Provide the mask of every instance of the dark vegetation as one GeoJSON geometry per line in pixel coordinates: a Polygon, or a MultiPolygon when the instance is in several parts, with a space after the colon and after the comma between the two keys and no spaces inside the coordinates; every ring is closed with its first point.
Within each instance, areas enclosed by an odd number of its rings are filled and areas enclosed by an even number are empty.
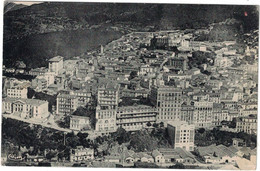
{"type": "Polygon", "coordinates": [[[45,66],[47,66],[48,59],[49,59],[55,56],[60,55],[67,59],[76,56],[78,56],[91,50],[98,48],[100,44],[106,44],[109,42],[122,36],[122,33],[114,31],[107,31],[103,28],[97,28],[99,29],[87,30],[81,30],[67,31],[47,33],[28,36],[22,39],[9,41],[4,43],[4,64],[8,67],[13,67],[15,60],[22,60],[28,67],[35,68],[45,66]]]}
{"type": "Polygon", "coordinates": [[[206,52],[197,51],[193,52],[192,53],[192,57],[188,58],[189,59],[188,64],[189,67],[192,68],[194,67],[199,68],[200,65],[202,64],[206,64],[213,65],[214,63],[213,64],[214,58],[214,53],[210,52],[206,52]]]}
{"type": "Polygon", "coordinates": [[[146,130],[148,129],[141,130],[134,132],[128,132],[124,129],[121,127],[119,127],[116,132],[111,134],[111,136],[109,136],[97,137],[96,141],[100,144],[101,144],[105,141],[112,142],[118,142],[118,144],[128,143],[128,149],[131,149],[137,152],[151,151],[161,147],[163,148],[172,147],[169,143],[168,141],[168,137],[167,130],[164,128],[155,128],[151,130],[146,130]]]}
{"type": "Polygon", "coordinates": [[[36,99],[48,101],[49,105],[48,103],[48,109],[50,112],[54,112],[52,110],[52,106],[56,106],[56,101],[57,95],[52,95],[54,96],[47,94],[46,94],[42,92],[37,92],[32,89],[33,88],[28,88],[27,98],[34,98],[36,99]]]}
{"type": "MultiPolygon", "coordinates": [[[[65,159],[69,159],[70,150],[80,145],[87,148],[93,148],[95,152],[95,155],[102,156],[108,154],[108,149],[103,151],[101,153],[97,150],[99,146],[106,142],[109,144],[108,148],[109,148],[112,143],[127,144],[127,148],[137,152],[144,151],[151,151],[158,148],[172,148],[168,141],[167,129],[161,127],[163,124],[157,124],[157,128],[140,130],[135,132],[126,132],[121,126],[115,133],[98,137],[94,140],[88,139],[88,134],[80,132],[76,134],[73,132],[66,133],[37,125],[33,125],[16,120],[3,118],[2,121],[2,146],[6,149],[10,148],[10,143],[19,148],[25,146],[28,150],[30,155],[43,155],[44,150],[54,150],[55,152],[51,151],[47,154],[47,158],[52,158],[56,155],[59,160],[65,159]],[[30,146],[32,150],[29,150],[30,146]]],[[[232,145],[232,138],[240,138],[244,140],[247,146],[254,148],[256,147],[256,136],[243,133],[233,133],[219,130],[215,128],[211,130],[200,129],[196,131],[195,138],[195,144],[198,146],[207,146],[213,144],[222,144],[228,146],[232,145]]],[[[182,168],[182,166],[176,165],[174,167],[182,168]]],[[[18,152],[17,148],[14,152],[18,152]]]]}
{"type": "Polygon", "coordinates": [[[168,167],[171,169],[185,169],[185,166],[181,163],[176,163],[175,165],[168,167]]]}
{"type": "Polygon", "coordinates": [[[70,128],[70,121],[71,115],[80,116],[82,116],[89,117],[92,130],[93,129],[95,129],[96,118],[95,117],[95,110],[85,107],[82,106],[78,107],[76,111],[75,111],[70,115],[65,115],[61,120],[57,121],[56,121],[58,125],[62,128],[70,128]]]}
{"type": "Polygon", "coordinates": [[[140,105],[144,105],[153,106],[153,105],[150,100],[149,98],[138,97],[134,98],[126,97],[122,97],[121,100],[122,100],[119,104],[119,106],[125,106],[140,105]]]}
{"type": "Polygon", "coordinates": [[[154,163],[147,163],[139,162],[135,162],[133,168],[159,168],[159,166],[154,163]]]}
{"type": "Polygon", "coordinates": [[[12,73],[3,72],[3,76],[5,76],[9,78],[13,78],[25,80],[29,80],[29,81],[33,80],[36,76],[22,74],[18,74],[12,73]]]}
{"type": "MultiPolygon", "coordinates": [[[[52,129],[43,127],[39,125],[33,125],[16,120],[3,118],[2,121],[2,147],[9,148],[11,147],[7,144],[11,143],[19,148],[21,147],[25,147],[28,149],[30,155],[43,155],[44,150],[54,150],[55,152],[51,152],[47,156],[47,158],[53,158],[54,156],[58,156],[58,159],[68,159],[70,150],[80,145],[87,148],[94,148],[95,155],[101,156],[107,154],[107,150],[103,151],[100,155],[97,148],[105,142],[107,142],[110,144],[116,142],[120,144],[128,143],[128,149],[131,149],[135,151],[149,151],[155,149],[159,147],[171,147],[168,142],[166,138],[167,138],[166,130],[162,127],[151,130],[142,130],[135,132],[128,132],[122,128],[118,128],[116,132],[111,134],[98,137],[94,140],[88,140],[88,134],[80,132],[76,134],[74,132],[70,132],[66,133],[52,129]],[[33,150],[29,150],[30,146],[33,150]]],[[[16,149],[17,153],[19,151],[16,149]]]]}
{"type": "Polygon", "coordinates": [[[67,58],[83,54],[88,51],[96,48],[101,44],[105,44],[112,40],[119,38],[123,33],[120,31],[108,30],[112,26],[123,27],[126,32],[132,29],[139,31],[153,31],[163,29],[193,29],[205,27],[210,23],[215,23],[224,21],[228,18],[233,18],[237,20],[240,25],[236,26],[231,25],[230,28],[217,27],[212,31],[211,36],[213,40],[220,35],[227,37],[238,30],[243,32],[247,32],[254,29],[258,29],[258,13],[255,6],[225,5],[182,5],[154,4],[96,3],[76,3],[54,2],[45,2],[47,3],[38,4],[5,13],[4,18],[4,53],[3,58],[4,64],[8,67],[13,66],[14,60],[22,60],[29,67],[35,68],[42,66],[46,66],[48,59],[56,55],[61,55],[67,58]],[[46,21],[50,26],[59,31],[44,30],[41,25],[42,21],[46,21]],[[67,22],[64,26],[58,27],[60,22],[67,22]],[[95,29],[89,27],[94,25],[100,25],[95,29]],[[78,27],[71,29],[73,25],[81,25],[78,27]],[[65,25],[70,25],[68,30],[65,25]],[[243,15],[246,11],[248,16],[243,15]],[[225,34],[222,35],[223,29],[225,34]]]}
{"type": "Polygon", "coordinates": [[[224,131],[218,130],[220,129],[215,128],[212,130],[206,130],[203,128],[196,130],[195,139],[195,145],[200,146],[207,146],[213,144],[218,144],[216,145],[222,144],[226,146],[228,146],[232,145],[232,138],[240,138],[244,140],[247,146],[254,148],[256,147],[257,140],[255,135],[250,135],[242,132],[236,133],[224,131]]]}
{"type": "Polygon", "coordinates": [[[9,12],[7,11],[12,11],[17,10],[28,6],[21,4],[17,4],[10,2],[6,2],[5,0],[4,5],[4,13],[9,12]]]}
{"type": "MultiPolygon", "coordinates": [[[[54,129],[45,128],[41,126],[37,125],[32,125],[19,121],[11,119],[7,119],[3,118],[2,121],[2,147],[7,146],[5,145],[11,143],[16,146],[21,147],[25,147],[28,149],[33,146],[33,150],[28,153],[31,155],[42,155],[44,151],[48,149],[57,150],[57,155],[59,159],[69,159],[70,149],[74,148],[79,145],[81,145],[88,148],[92,148],[96,149],[97,147],[93,141],[87,139],[88,135],[87,133],[83,133],[79,132],[76,136],[74,132],[64,134],[63,132],[54,130],[54,129]]],[[[52,154],[46,155],[51,158],[52,154]]]]}

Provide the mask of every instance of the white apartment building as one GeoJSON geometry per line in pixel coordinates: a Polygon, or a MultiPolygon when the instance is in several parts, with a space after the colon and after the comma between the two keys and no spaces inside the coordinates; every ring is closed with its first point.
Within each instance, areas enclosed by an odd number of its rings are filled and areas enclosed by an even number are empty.
{"type": "Polygon", "coordinates": [[[29,82],[17,83],[19,82],[12,82],[11,80],[10,85],[7,89],[7,97],[16,98],[27,98],[28,86],[29,88],[30,84],[29,82]]]}
{"type": "Polygon", "coordinates": [[[250,134],[255,134],[256,136],[257,132],[257,115],[250,115],[246,117],[242,117],[237,120],[236,127],[236,131],[239,132],[244,132],[250,134]]]}
{"type": "Polygon", "coordinates": [[[85,116],[82,116],[72,115],[70,119],[70,129],[74,130],[81,131],[87,130],[91,128],[90,123],[90,118],[85,116]]]}
{"type": "Polygon", "coordinates": [[[215,60],[214,65],[220,68],[224,68],[232,66],[233,63],[231,59],[227,57],[217,57],[215,60]]]}
{"type": "Polygon", "coordinates": [[[139,73],[138,71],[138,75],[142,75],[153,74],[157,72],[157,68],[149,66],[150,65],[142,65],[140,68],[139,73]]]}
{"type": "Polygon", "coordinates": [[[167,123],[168,121],[173,120],[180,119],[181,110],[181,106],[183,102],[183,97],[182,95],[183,93],[179,88],[166,86],[159,86],[161,87],[153,88],[152,88],[150,97],[151,101],[157,108],[158,113],[157,118],[157,122],[163,122],[167,123]]]}
{"type": "Polygon", "coordinates": [[[98,107],[97,105],[96,112],[96,123],[95,130],[102,133],[106,133],[115,132],[117,129],[116,122],[116,118],[117,110],[115,109],[109,109],[101,110],[99,105],[98,107]]]}
{"type": "Polygon", "coordinates": [[[211,127],[213,122],[213,102],[201,101],[197,101],[195,102],[194,103],[194,121],[193,123],[195,124],[196,128],[204,127],[211,127]]]}
{"type": "Polygon", "coordinates": [[[74,95],[72,95],[68,92],[60,92],[57,97],[56,102],[56,113],[60,115],[69,115],[71,114],[77,109],[78,105],[78,97],[74,95]]]}
{"type": "Polygon", "coordinates": [[[108,83],[104,85],[103,85],[98,88],[98,97],[97,95],[98,105],[99,105],[101,110],[108,109],[116,109],[118,105],[119,101],[119,85],[115,83],[108,83]]]}
{"type": "Polygon", "coordinates": [[[4,98],[2,102],[2,113],[14,114],[22,118],[45,118],[49,115],[48,108],[48,102],[46,101],[35,99],[19,99],[7,97],[8,98],[4,98]]]}
{"type": "Polygon", "coordinates": [[[170,142],[174,147],[174,149],[178,148],[178,147],[188,151],[193,151],[194,149],[194,142],[195,130],[195,126],[192,124],[188,124],[187,122],[183,121],[170,121],[172,122],[168,122],[167,126],[168,134],[170,138],[170,142]]]}
{"type": "Polygon", "coordinates": [[[77,146],[76,149],[72,149],[70,152],[70,162],[81,162],[91,160],[95,159],[94,158],[94,149],[87,148],[83,148],[83,146],[77,146]]]}
{"type": "Polygon", "coordinates": [[[136,106],[129,106],[119,107],[117,111],[117,127],[121,127],[128,131],[134,131],[142,129],[147,127],[147,123],[150,123],[151,125],[156,122],[156,118],[157,112],[156,108],[150,106],[142,105],[138,105],[136,106]]]}
{"type": "Polygon", "coordinates": [[[51,58],[49,61],[49,72],[53,72],[57,75],[60,74],[61,70],[62,72],[63,66],[63,57],[59,56],[58,56],[51,58]]]}
{"type": "Polygon", "coordinates": [[[119,85],[115,83],[111,82],[108,82],[98,88],[97,106],[96,111],[96,131],[106,134],[106,133],[115,132],[117,128],[116,123],[116,119],[117,109],[119,101],[119,85]]]}

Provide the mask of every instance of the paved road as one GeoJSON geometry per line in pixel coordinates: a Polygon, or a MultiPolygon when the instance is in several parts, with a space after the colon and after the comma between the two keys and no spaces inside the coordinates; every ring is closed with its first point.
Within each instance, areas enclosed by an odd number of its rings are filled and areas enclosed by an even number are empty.
{"type": "Polygon", "coordinates": [[[40,119],[35,120],[37,119],[24,119],[14,115],[10,114],[2,114],[4,118],[9,118],[25,122],[30,124],[41,125],[41,126],[54,129],[65,132],[71,132],[71,130],[69,129],[62,128],[58,127],[56,123],[55,123],[53,119],[51,122],[51,117],[52,117],[54,116],[50,116],[51,114],[46,118],[44,119],[38,120],[40,119]]]}

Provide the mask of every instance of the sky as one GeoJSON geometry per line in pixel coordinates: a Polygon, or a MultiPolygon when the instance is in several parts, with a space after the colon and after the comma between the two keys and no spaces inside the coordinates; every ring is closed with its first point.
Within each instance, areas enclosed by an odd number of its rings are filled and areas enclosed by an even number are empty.
{"type": "Polygon", "coordinates": [[[41,2],[35,2],[23,1],[24,2],[15,1],[14,3],[18,4],[29,5],[43,3],[41,2]]]}

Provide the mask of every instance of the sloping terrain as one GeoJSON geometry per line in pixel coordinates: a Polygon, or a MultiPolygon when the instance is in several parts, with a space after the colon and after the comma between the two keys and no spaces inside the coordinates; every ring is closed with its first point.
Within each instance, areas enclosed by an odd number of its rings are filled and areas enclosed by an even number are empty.
{"type": "Polygon", "coordinates": [[[215,23],[223,21],[229,18],[234,18],[241,22],[244,32],[249,31],[258,27],[258,12],[255,6],[199,5],[153,4],[97,3],[79,3],[48,2],[37,4],[5,13],[4,18],[4,64],[11,67],[16,60],[22,60],[30,67],[34,68],[46,65],[48,59],[56,55],[61,55],[67,58],[79,55],[93,49],[97,48],[101,44],[105,44],[132,30],[145,31],[147,26],[153,28],[152,30],[173,29],[199,28],[204,27],[211,23],[215,23]],[[110,28],[114,26],[118,28],[114,30],[110,28]]]}

